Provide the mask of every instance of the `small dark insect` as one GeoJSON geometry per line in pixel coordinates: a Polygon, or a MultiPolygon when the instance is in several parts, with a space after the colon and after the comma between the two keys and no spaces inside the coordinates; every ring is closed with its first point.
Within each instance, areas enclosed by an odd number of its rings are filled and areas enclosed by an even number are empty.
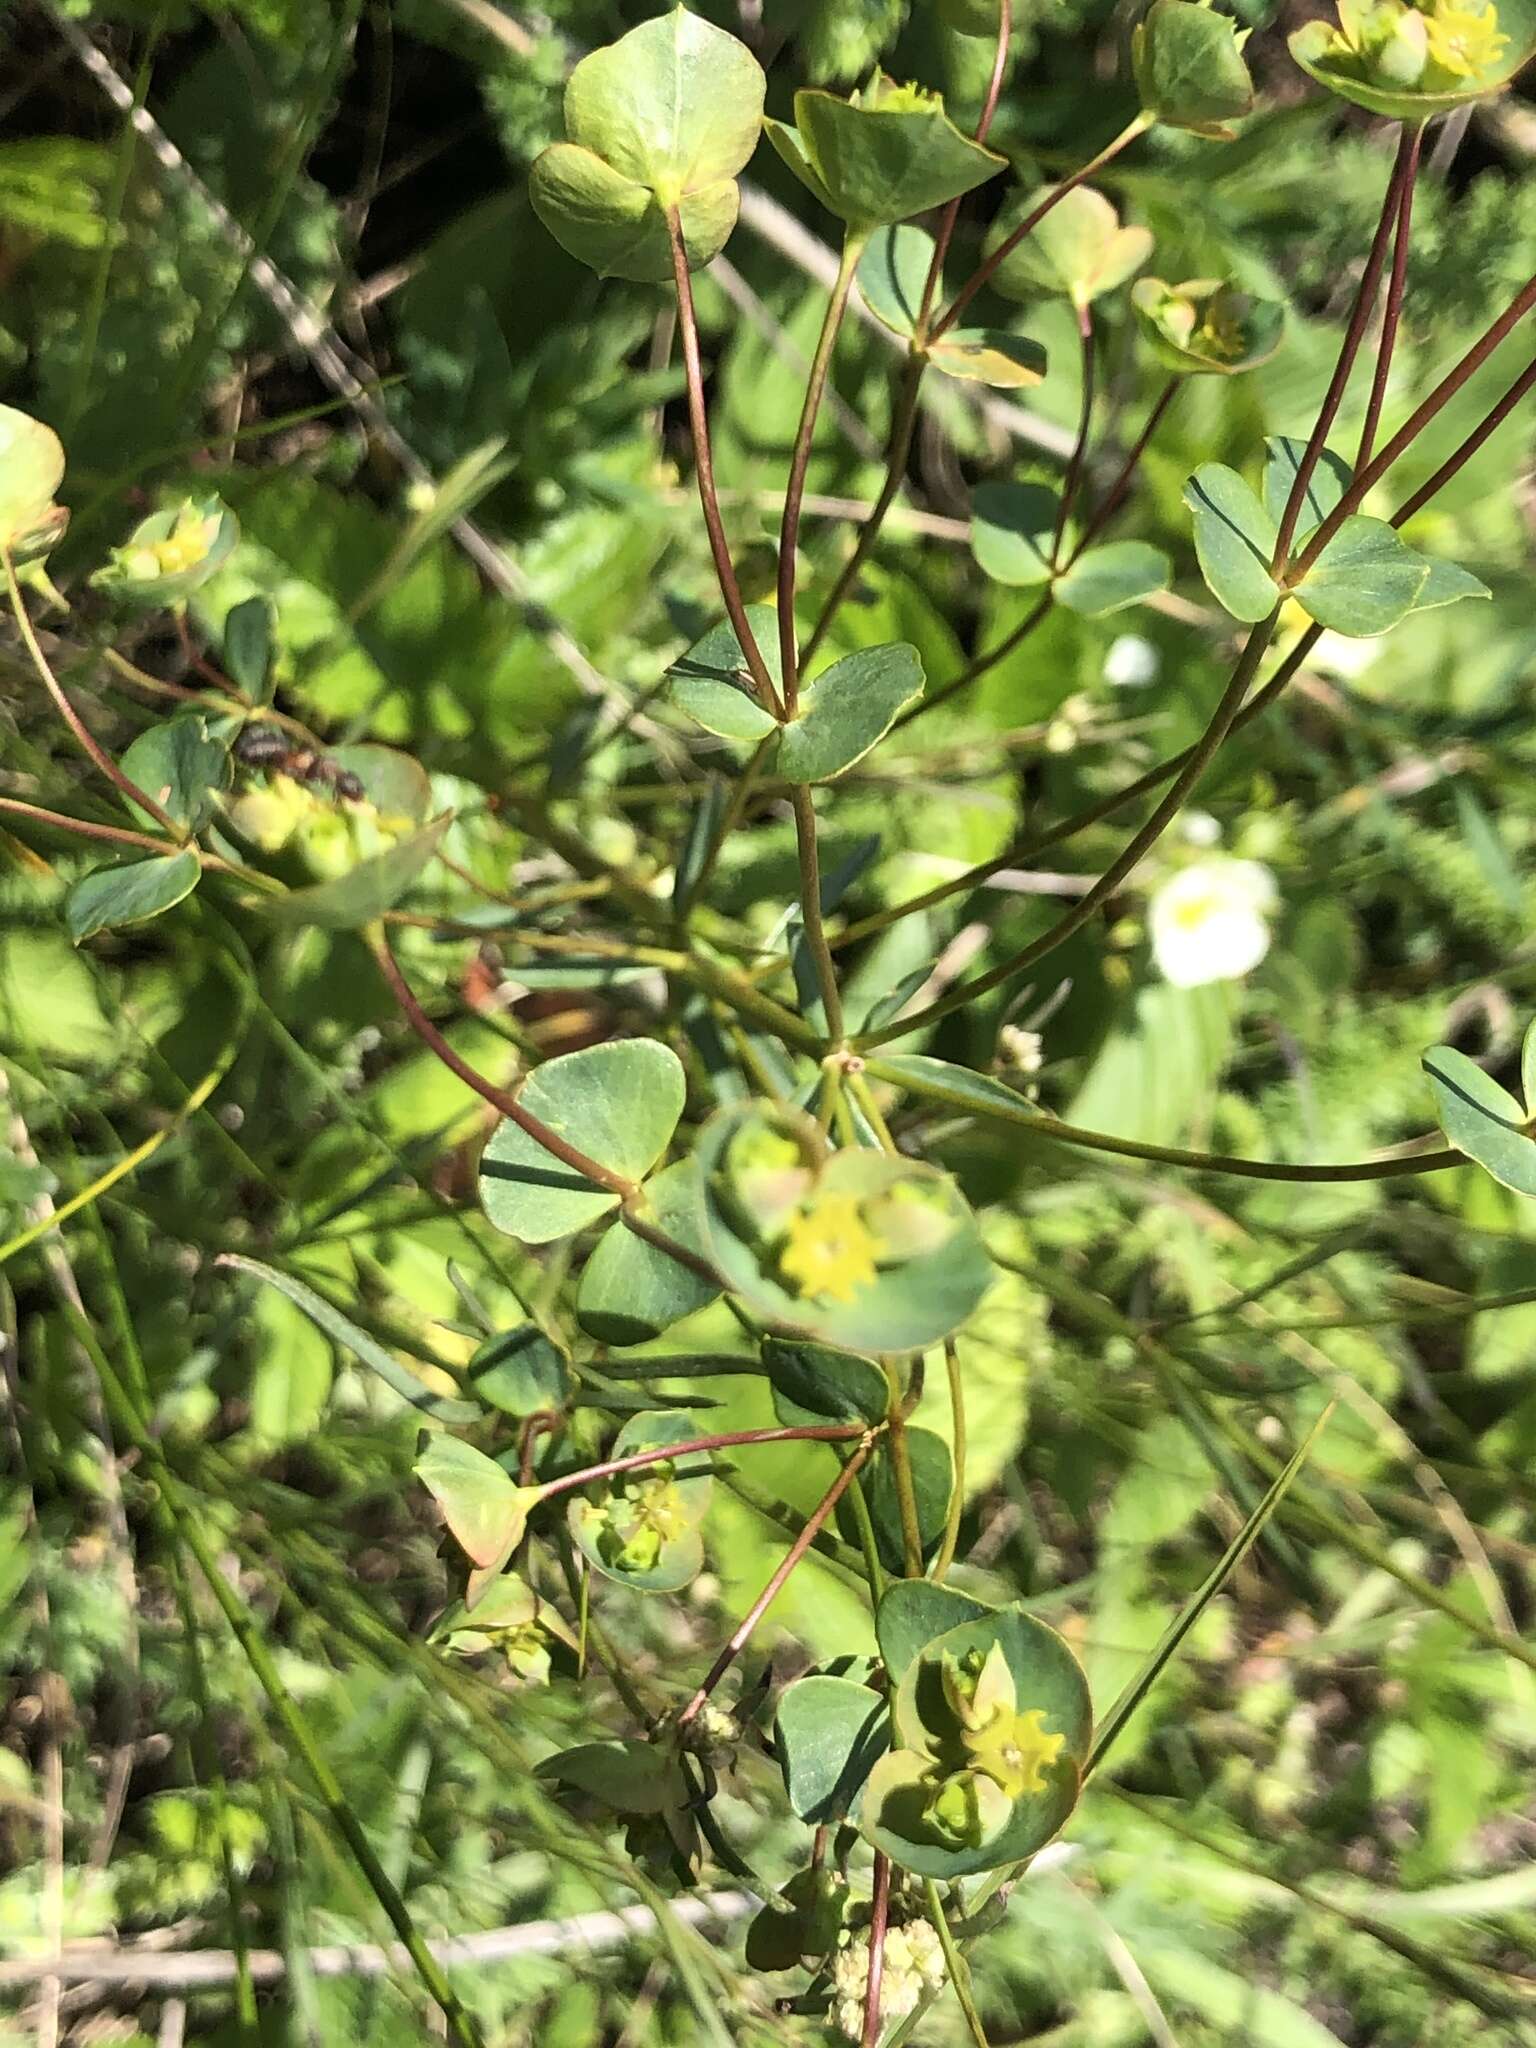
{"type": "Polygon", "coordinates": [[[328,788],[341,798],[354,801],[363,800],[365,793],[363,784],[357,775],[326,755],[312,748],[295,746],[288,736],[274,726],[257,724],[245,726],[235,744],[234,753],[245,765],[270,769],[314,788],[328,788]]]}

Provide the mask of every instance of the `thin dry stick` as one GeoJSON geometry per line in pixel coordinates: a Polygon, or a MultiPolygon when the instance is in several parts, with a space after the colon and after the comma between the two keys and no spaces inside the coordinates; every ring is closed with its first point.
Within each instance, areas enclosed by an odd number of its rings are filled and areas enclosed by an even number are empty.
{"type": "Polygon", "coordinates": [[[685,1727],[698,1714],[751,1635],[757,1625],[807,1551],[873,1448],[875,1434],[865,1429],[862,1439],[810,1516],[759,1595],[719,1653],[702,1682],[678,1716],[677,1727],[685,1727]]]}

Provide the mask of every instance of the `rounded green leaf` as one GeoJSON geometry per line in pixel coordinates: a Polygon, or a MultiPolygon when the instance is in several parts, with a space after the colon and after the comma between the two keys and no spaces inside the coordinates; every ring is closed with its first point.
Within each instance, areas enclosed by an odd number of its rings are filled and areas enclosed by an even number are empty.
{"type": "Polygon", "coordinates": [[[492,1407],[518,1417],[563,1407],[569,1392],[569,1370],[563,1353],[536,1324],[526,1323],[488,1337],[477,1349],[466,1368],[466,1378],[475,1395],[492,1407]]]}
{"type": "Polygon", "coordinates": [[[893,332],[910,338],[915,329],[935,249],[934,239],[924,228],[906,223],[881,227],[871,235],[858,265],[857,284],[869,310],[893,332]]]}
{"type": "MultiPolygon", "coordinates": [[[[752,745],[773,731],[777,722],[752,694],[750,670],[730,621],[722,620],[670,666],[668,693],[673,704],[710,733],[752,745]]],[[[781,686],[782,672],[776,611],[768,605],[748,606],[746,620],[774,683],[781,686]]]]}
{"type": "Polygon", "coordinates": [[[1284,334],[1285,309],[1283,303],[1261,299],[1228,281],[1194,278],[1173,286],[1158,277],[1141,278],[1131,287],[1131,305],[1141,331],[1158,362],[1180,375],[1209,374],[1236,375],[1261,365],[1277,352],[1284,334]]]}
{"type": "Polygon", "coordinates": [[[779,1421],[787,1427],[814,1425],[829,1421],[863,1421],[875,1425],[884,1419],[891,1395],[885,1373],[869,1359],[802,1339],[769,1337],[762,1346],[762,1365],[771,1385],[774,1410],[779,1421]]]}
{"type": "MultiPolygon", "coordinates": [[[[630,1180],[641,1180],[661,1155],[681,1118],[687,1090],[682,1065],[668,1048],[651,1040],[621,1040],[563,1055],[534,1069],[517,1093],[522,1106],[584,1155],[630,1180]]],[[[570,1234],[615,1209],[619,1195],[583,1178],[509,1119],[500,1123],[482,1153],[479,1195],[489,1221],[527,1244],[545,1243],[570,1234]]]]}
{"type": "Polygon", "coordinates": [[[1046,375],[1048,360],[1043,346],[1027,338],[997,328],[950,329],[928,350],[928,360],[940,373],[964,381],[979,382],[998,389],[1023,389],[1039,384],[1046,375]]]}
{"type": "Polygon", "coordinates": [[[259,593],[232,606],[224,620],[222,647],[223,665],[226,674],[251,703],[262,706],[271,703],[275,688],[274,651],[275,607],[269,597],[259,593]]]}
{"type": "Polygon", "coordinates": [[[1185,485],[1184,498],[1193,515],[1195,549],[1202,574],[1213,595],[1234,617],[1251,624],[1263,619],[1279,603],[1281,594],[1268,571],[1278,537],[1275,524],[1256,494],[1239,474],[1220,464],[1208,463],[1198,468],[1185,485]]]}
{"type": "Polygon", "coordinates": [[[916,648],[902,641],[859,650],[841,659],[820,674],[802,692],[798,717],[782,727],[776,753],[777,772],[790,782],[827,782],[851,767],[879,742],[902,711],[921,696],[925,674],[916,648]]]}
{"type": "Polygon", "coordinates": [[[701,1133],[698,1155],[705,1178],[705,1217],[712,1255],[732,1291],[771,1324],[802,1331],[840,1349],[881,1355],[919,1349],[939,1341],[966,1320],[985,1292],[992,1272],[972,1214],[949,1178],[931,1165],[852,1148],[822,1160],[816,1127],[797,1113],[745,1104],[717,1113],[701,1133]]]}
{"type": "Polygon", "coordinates": [[[327,757],[339,767],[355,775],[363,790],[363,796],[387,821],[421,823],[427,818],[432,802],[432,781],[418,760],[397,749],[371,742],[362,742],[335,747],[327,757]]]}
{"type": "Polygon", "coordinates": [[[476,1569],[471,1575],[465,1604],[472,1607],[509,1558],[524,1534],[528,1512],[541,1496],[537,1487],[519,1487],[496,1461],[458,1439],[438,1431],[427,1438],[414,1467],[417,1476],[439,1504],[448,1528],[476,1569]]]}
{"type": "MultiPolygon", "coordinates": [[[[187,833],[196,833],[207,822],[231,777],[229,741],[212,733],[206,714],[186,711],[150,726],[133,741],[122,757],[121,765],[126,775],[187,833]]],[[[133,811],[140,822],[154,829],[158,822],[134,804],[133,811]]]]}
{"type": "Polygon", "coordinates": [[[977,487],[972,501],[971,550],[980,568],[996,581],[1015,587],[1033,587],[1052,580],[1051,556],[1060,502],[1056,493],[1040,482],[1004,483],[988,482],[977,487]]]}
{"type": "Polygon", "coordinates": [[[1156,0],[1132,36],[1133,65],[1144,111],[1159,121],[1212,139],[1231,140],[1230,122],[1251,112],[1255,94],[1241,51],[1243,38],[1233,20],[1194,0],[1156,0]]]}
{"type": "Polygon", "coordinates": [[[780,1698],[775,1719],[775,1742],[790,1807],[801,1820],[817,1826],[845,1819],[878,1757],[889,1744],[888,1713],[882,1697],[852,1680],[816,1674],[790,1685],[780,1698]]]}
{"type": "Polygon", "coordinates": [[[1358,513],[1345,519],[1303,580],[1292,588],[1297,602],[1320,625],[1350,637],[1369,637],[1388,631],[1412,611],[1431,573],[1429,560],[1407,545],[1387,522],[1358,513]]]}
{"type": "Polygon", "coordinates": [[[921,1578],[892,1580],[881,1599],[876,1615],[876,1632],[881,1656],[892,1682],[898,1684],[915,1658],[934,1638],[967,1622],[984,1618],[995,1610],[950,1586],[921,1578]]]}
{"type": "MultiPolygon", "coordinates": [[[[1334,510],[1353,481],[1353,467],[1343,458],[1326,448],[1322,450],[1308,482],[1296,530],[1300,542],[1334,510]]],[[[1272,437],[1266,441],[1266,464],[1263,483],[1263,503],[1276,526],[1283,517],[1308,444],[1304,439],[1292,437],[1272,437]]]]}
{"type": "MultiPolygon", "coordinates": [[[[717,1299],[721,1290],[697,1271],[643,1239],[620,1220],[612,1225],[596,1247],[583,1272],[576,1301],[576,1317],[585,1331],[601,1343],[620,1346],[642,1344],[717,1299]]],[[[663,1169],[647,1183],[638,1213],[684,1247],[705,1257],[701,1182],[696,1161],[690,1158],[663,1169]]]]}
{"type": "MultiPolygon", "coordinates": [[[[1044,294],[1062,294],[1081,307],[1123,283],[1149,260],[1154,242],[1150,231],[1140,227],[1123,227],[1112,201],[1094,189],[1080,184],[1066,192],[1006,257],[993,274],[994,287],[1009,298],[1028,299],[1044,294]]],[[[1051,187],[1019,192],[1000,213],[984,244],[988,253],[1000,246],[1049,194],[1051,187]]]]}
{"type": "Polygon", "coordinates": [[[1083,617],[1105,616],[1133,605],[1170,586],[1172,564],[1164,551],[1141,541],[1121,541],[1090,548],[1079,554],[1057,581],[1054,592],[1058,603],[1083,617]]]}
{"type": "Polygon", "coordinates": [[[77,944],[105,929],[139,925],[158,917],[191,894],[200,880],[201,866],[195,850],[185,849],[179,852],[97,869],[80,880],[70,890],[65,901],[65,919],[71,936],[77,944]]]}
{"type": "Polygon", "coordinates": [[[591,1797],[614,1811],[634,1815],[658,1815],[683,1804],[689,1790],[677,1757],[657,1743],[617,1739],[582,1745],[543,1760],[535,1770],[538,1777],[591,1797]]]}
{"type": "Polygon", "coordinates": [[[1449,1142],[1505,1186],[1523,1195],[1536,1196],[1536,1140],[1527,1134],[1527,1115],[1511,1095],[1468,1056],[1451,1047],[1435,1047],[1423,1055],[1423,1064],[1435,1097],[1438,1120],[1449,1142]]]}
{"type": "Polygon", "coordinates": [[[278,924],[354,930],[376,919],[400,900],[433,858],[454,817],[446,811],[423,828],[396,841],[379,854],[367,856],[339,876],[285,894],[253,898],[253,905],[278,924]]]}
{"type": "Polygon", "coordinates": [[[62,443],[50,427],[15,408],[0,405],[0,546],[18,563],[36,558],[57,542],[67,522],[67,513],[53,502],[64,475],[66,458],[62,443]]]}
{"type": "Polygon", "coordinates": [[[848,100],[817,89],[802,89],[795,96],[795,143],[789,146],[775,124],[769,124],[770,137],[786,161],[830,209],[856,231],[901,222],[968,192],[1006,168],[1006,160],[974,142],[951,123],[938,96],[880,79],[860,98],[848,100]]]}
{"type": "Polygon", "coordinates": [[[572,71],[565,91],[564,108],[568,140],[606,161],[621,176],[652,188],[665,204],[735,176],[752,156],[760,130],[765,88],[763,69],[743,43],[698,15],[677,6],[584,58],[572,71]]]}

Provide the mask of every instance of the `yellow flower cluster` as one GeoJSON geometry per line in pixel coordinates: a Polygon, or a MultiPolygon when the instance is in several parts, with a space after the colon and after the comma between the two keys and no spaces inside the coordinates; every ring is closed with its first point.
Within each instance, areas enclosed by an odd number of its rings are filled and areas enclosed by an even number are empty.
{"type": "Polygon", "coordinates": [[[1509,46],[1509,37],[1501,31],[1495,0],[1345,0],[1339,0],[1340,29],[1335,36],[1333,54],[1358,65],[1366,75],[1385,86],[1444,92],[1479,83],[1493,75],[1509,46]]]}
{"type": "Polygon", "coordinates": [[[802,1296],[821,1298],[844,1304],[851,1302],[861,1288],[874,1284],[877,1277],[876,1260],[879,1242],[864,1219],[858,1198],[850,1193],[827,1190],[788,1218],[786,1243],[779,1257],[780,1271],[802,1296]]]}
{"type": "Polygon", "coordinates": [[[126,557],[124,565],[129,575],[140,581],[149,582],[165,576],[178,575],[198,566],[207,554],[218,532],[219,514],[203,518],[189,505],[180,515],[171,533],[159,541],[136,547],[126,557]]]}

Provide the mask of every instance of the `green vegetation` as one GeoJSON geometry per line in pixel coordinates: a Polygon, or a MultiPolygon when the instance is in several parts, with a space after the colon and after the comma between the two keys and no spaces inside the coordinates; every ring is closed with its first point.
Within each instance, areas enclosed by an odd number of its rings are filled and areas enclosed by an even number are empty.
{"type": "Polygon", "coordinates": [[[1536,0],[1342,0],[1336,20],[1000,0],[783,0],[699,11],[467,0],[29,0],[0,13],[9,79],[0,144],[0,1087],[0,2042],[275,2048],[705,2048],[850,2039],[865,2048],[1461,2048],[1536,2041],[1536,1210],[1529,416],[1536,198],[1520,69],[1536,45],[1536,0]]]}

